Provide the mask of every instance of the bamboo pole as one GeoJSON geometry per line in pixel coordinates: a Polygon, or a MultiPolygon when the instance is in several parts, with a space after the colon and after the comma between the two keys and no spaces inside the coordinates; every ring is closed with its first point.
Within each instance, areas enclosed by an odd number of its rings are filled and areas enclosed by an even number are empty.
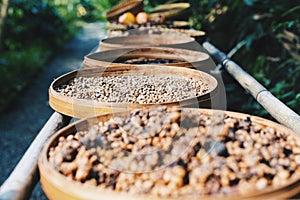
{"type": "Polygon", "coordinates": [[[262,85],[259,82],[246,72],[238,65],[234,62],[229,59],[226,55],[218,50],[218,49],[208,42],[204,42],[203,46],[217,63],[222,65],[228,72],[230,74],[235,78],[244,89],[250,92],[250,93],[257,101],[261,105],[268,111],[271,116],[275,118],[278,122],[286,126],[291,129],[296,133],[300,135],[300,116],[284,104],[273,95],[262,85]]]}
{"type": "Polygon", "coordinates": [[[34,140],[8,178],[3,184],[0,189],[0,200],[18,200],[29,199],[30,196],[39,178],[37,162],[38,162],[39,155],[42,149],[44,144],[48,139],[48,138],[54,134],[57,130],[66,125],[70,122],[71,118],[60,114],[56,112],[52,114],[52,115],[34,140]]]}

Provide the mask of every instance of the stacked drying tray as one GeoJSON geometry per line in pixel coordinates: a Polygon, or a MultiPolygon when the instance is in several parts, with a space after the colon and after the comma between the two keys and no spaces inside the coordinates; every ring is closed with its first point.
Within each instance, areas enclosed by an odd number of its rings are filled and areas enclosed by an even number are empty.
{"type": "Polygon", "coordinates": [[[143,1],[135,0],[123,0],[122,2],[107,12],[107,17],[108,21],[107,26],[108,31],[107,36],[112,37],[125,36],[138,34],[142,32],[146,33],[150,31],[152,33],[181,33],[190,36],[194,38],[199,42],[204,42],[206,34],[202,31],[190,29],[190,24],[187,20],[190,13],[189,14],[190,3],[185,2],[175,3],[167,3],[156,7],[152,9],[147,12],[144,12],[143,1]]]}
{"type": "Polygon", "coordinates": [[[81,118],[114,112],[124,111],[129,109],[146,107],[159,104],[168,105],[175,105],[189,107],[210,107],[212,99],[218,95],[217,90],[217,80],[212,76],[204,72],[181,67],[154,65],[142,66],[131,65],[127,66],[101,66],[97,68],[77,70],[66,74],[60,77],[53,82],[49,88],[50,106],[58,112],[74,117],[81,118]]]}
{"type": "MultiPolygon", "coordinates": [[[[84,69],[74,71],[61,76],[52,83],[49,89],[50,106],[58,112],[77,118],[84,118],[60,130],[48,140],[40,156],[39,165],[42,188],[50,199],[167,199],[260,199],[289,198],[299,192],[300,168],[300,138],[290,130],[274,122],[245,114],[218,110],[213,109],[213,103],[223,97],[220,93],[220,82],[216,76],[210,73],[212,66],[210,57],[193,46],[195,39],[182,34],[168,33],[153,35],[149,33],[121,37],[105,43],[112,43],[110,50],[101,48],[104,42],[100,43],[100,52],[84,56],[84,69]],[[151,38],[150,42],[144,39],[151,38]]],[[[125,4],[141,6],[139,1],[122,0],[122,6],[114,8],[112,13],[117,13],[120,7],[129,8],[125,4]]]]}
{"type": "Polygon", "coordinates": [[[109,38],[104,39],[100,41],[99,45],[100,51],[113,50],[113,49],[126,48],[131,48],[150,47],[148,46],[157,47],[168,47],[184,49],[195,50],[199,50],[199,45],[195,40],[195,39],[191,37],[184,34],[180,34],[175,32],[170,32],[164,33],[166,32],[155,34],[157,33],[153,34],[151,32],[147,32],[147,33],[136,34],[125,36],[121,36],[109,38]]]}
{"type": "Polygon", "coordinates": [[[197,51],[193,51],[184,49],[180,49],[161,47],[148,47],[142,48],[124,48],[105,51],[90,54],[84,57],[84,68],[92,68],[100,66],[118,66],[122,67],[133,65],[149,65],[158,64],[162,65],[171,66],[184,67],[204,70],[209,71],[206,67],[212,65],[209,55],[205,53],[197,51]]]}

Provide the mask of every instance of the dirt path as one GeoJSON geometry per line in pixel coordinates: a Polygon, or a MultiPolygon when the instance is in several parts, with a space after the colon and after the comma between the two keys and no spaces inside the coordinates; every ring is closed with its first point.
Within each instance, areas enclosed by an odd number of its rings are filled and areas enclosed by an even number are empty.
{"type": "MultiPolygon", "coordinates": [[[[11,107],[8,112],[0,116],[0,139],[1,149],[0,164],[1,168],[0,173],[0,186],[5,181],[22,156],[35,137],[53,112],[48,103],[48,88],[53,79],[65,73],[73,70],[82,67],[83,57],[96,47],[99,43],[99,39],[105,36],[104,23],[91,23],[85,25],[80,33],[66,44],[60,51],[59,55],[50,62],[41,73],[33,82],[31,86],[27,90],[23,92],[17,100],[11,103],[11,107]]],[[[31,198],[32,199],[46,199],[38,184],[31,198]]]]}

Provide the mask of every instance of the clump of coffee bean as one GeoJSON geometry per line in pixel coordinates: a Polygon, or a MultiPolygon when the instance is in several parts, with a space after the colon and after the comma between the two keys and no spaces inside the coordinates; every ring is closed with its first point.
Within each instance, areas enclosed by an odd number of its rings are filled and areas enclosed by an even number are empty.
{"type": "Polygon", "coordinates": [[[178,101],[190,98],[195,98],[208,92],[209,88],[208,84],[200,80],[178,76],[172,76],[154,75],[150,76],[140,75],[135,76],[131,75],[125,75],[123,76],[114,76],[92,77],[77,77],[65,84],[64,84],[54,89],[61,94],[79,99],[95,100],[100,102],[119,103],[157,104],[178,101]]]}
{"type": "Polygon", "coordinates": [[[118,63],[131,64],[172,64],[182,62],[182,60],[169,59],[159,58],[152,58],[140,57],[138,58],[122,59],[118,59],[114,61],[114,63],[118,63]]]}
{"type": "Polygon", "coordinates": [[[148,22],[140,24],[134,24],[136,25],[129,24],[126,26],[126,30],[134,29],[145,28],[154,28],[161,27],[168,28],[172,28],[176,27],[176,23],[175,25],[173,21],[164,21],[163,24],[160,18],[162,17],[158,17],[158,19],[156,20],[152,20],[148,22]]]}
{"type": "Polygon", "coordinates": [[[250,118],[242,119],[228,116],[220,117],[211,116],[194,109],[180,109],[176,107],[152,107],[147,109],[135,110],[125,117],[117,116],[105,122],[100,122],[85,131],[80,131],[66,137],[60,137],[56,146],[49,148],[49,162],[61,173],[70,179],[103,188],[131,194],[149,194],[164,197],[173,197],[203,195],[229,195],[235,193],[243,194],[255,191],[259,191],[271,186],[277,187],[300,176],[300,139],[296,136],[252,122],[250,118]]]}

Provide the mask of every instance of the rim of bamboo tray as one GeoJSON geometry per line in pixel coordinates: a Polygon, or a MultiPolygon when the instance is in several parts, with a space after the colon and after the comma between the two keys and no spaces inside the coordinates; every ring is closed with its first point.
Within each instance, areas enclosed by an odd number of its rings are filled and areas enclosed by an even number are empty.
{"type": "Polygon", "coordinates": [[[116,37],[108,38],[101,40],[99,44],[100,48],[100,51],[121,48],[154,47],[160,46],[165,47],[177,47],[184,48],[186,45],[187,49],[195,43],[195,39],[189,36],[183,34],[175,33],[163,33],[161,34],[149,34],[133,35],[116,37]]]}
{"type": "Polygon", "coordinates": [[[167,19],[177,17],[183,15],[184,12],[190,7],[190,3],[184,2],[181,2],[177,3],[169,3],[160,5],[150,10],[149,15],[150,19],[155,19],[156,17],[163,16],[167,19]]]}
{"type": "Polygon", "coordinates": [[[198,67],[204,65],[205,61],[209,60],[210,56],[204,52],[173,48],[159,47],[146,47],[142,48],[128,48],[111,50],[94,53],[84,56],[84,68],[88,68],[108,66],[130,66],[134,65],[143,66],[153,65],[174,66],[192,68],[198,67]],[[140,57],[151,58],[153,59],[158,58],[164,59],[177,60],[177,63],[153,64],[128,64],[120,62],[112,62],[117,59],[121,59],[140,58],[140,57]]]}
{"type": "Polygon", "coordinates": [[[132,35],[137,35],[141,33],[148,34],[172,34],[177,33],[189,36],[196,39],[196,40],[199,38],[203,38],[203,41],[206,37],[206,33],[204,31],[191,29],[177,28],[168,27],[158,26],[153,26],[149,27],[140,27],[136,29],[118,29],[116,26],[115,29],[108,30],[108,38],[114,37],[118,37],[132,35]]]}
{"type": "Polygon", "coordinates": [[[63,75],[52,82],[49,88],[49,105],[56,111],[71,117],[82,118],[89,117],[101,114],[124,111],[125,110],[160,105],[171,105],[190,106],[198,103],[201,105],[210,100],[217,95],[217,90],[218,82],[214,77],[204,72],[186,68],[170,66],[150,66],[146,67],[133,65],[129,67],[108,67],[76,70],[63,75]],[[57,92],[54,88],[69,81],[74,78],[79,76],[90,77],[97,75],[103,76],[114,75],[142,75],[155,74],[171,76],[184,76],[190,78],[192,77],[198,80],[208,83],[209,90],[205,94],[197,96],[193,98],[187,98],[180,101],[167,102],[160,104],[117,103],[109,103],[92,100],[78,99],[66,96],[57,92]]]}
{"type": "Polygon", "coordinates": [[[185,34],[192,37],[201,37],[206,35],[206,33],[204,31],[191,29],[187,29],[173,28],[162,28],[158,29],[161,30],[161,31],[166,33],[171,32],[177,32],[183,34],[185,34]]]}
{"type": "MultiPolygon", "coordinates": [[[[100,121],[106,121],[115,116],[117,114],[106,114],[77,121],[65,127],[54,134],[46,143],[40,155],[38,165],[39,166],[42,188],[50,199],[55,199],[59,197],[65,200],[72,199],[108,199],[125,200],[129,199],[142,200],[178,200],[185,196],[177,198],[166,198],[148,195],[137,195],[135,196],[124,193],[98,188],[100,187],[85,184],[72,180],[68,180],[64,175],[59,173],[48,161],[48,155],[49,149],[57,144],[59,136],[65,136],[76,133],[78,131],[87,129],[90,125],[94,125],[100,121]]],[[[288,180],[285,184],[279,186],[269,186],[265,189],[261,191],[255,190],[251,190],[244,194],[232,193],[232,195],[216,196],[212,196],[208,195],[192,197],[188,196],[188,199],[205,199],[210,200],[214,199],[227,200],[252,199],[282,199],[291,197],[299,192],[300,186],[300,176],[288,180]]],[[[289,129],[279,124],[269,120],[259,117],[237,112],[215,110],[211,109],[180,108],[184,110],[197,110],[202,113],[208,115],[212,115],[216,112],[219,113],[221,112],[228,116],[241,119],[250,118],[252,124],[257,124],[274,128],[278,131],[284,132],[290,135],[299,136],[289,129]]],[[[129,112],[120,112],[118,116],[123,116],[128,114],[129,112]]]]}

